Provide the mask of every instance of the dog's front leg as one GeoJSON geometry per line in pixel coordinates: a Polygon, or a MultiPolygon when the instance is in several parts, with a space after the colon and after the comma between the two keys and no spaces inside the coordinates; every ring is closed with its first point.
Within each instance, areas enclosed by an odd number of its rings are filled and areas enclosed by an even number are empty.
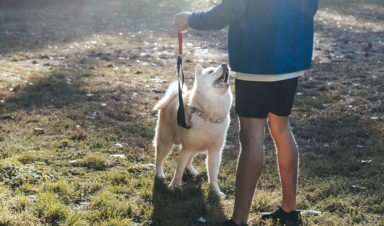
{"type": "Polygon", "coordinates": [[[191,174],[196,175],[198,174],[198,171],[194,169],[194,167],[192,165],[193,157],[194,159],[195,155],[191,155],[191,156],[188,161],[186,168],[191,174]]]}
{"type": "Polygon", "coordinates": [[[172,180],[170,186],[176,187],[177,186],[181,184],[183,173],[188,162],[193,155],[193,152],[188,150],[182,149],[180,152],[176,171],[172,180]]]}
{"type": "Polygon", "coordinates": [[[217,183],[218,173],[219,168],[221,160],[221,148],[210,148],[212,149],[208,150],[208,154],[206,162],[208,174],[208,181],[211,187],[217,195],[221,196],[225,196],[225,194],[221,192],[219,188],[217,183]]]}

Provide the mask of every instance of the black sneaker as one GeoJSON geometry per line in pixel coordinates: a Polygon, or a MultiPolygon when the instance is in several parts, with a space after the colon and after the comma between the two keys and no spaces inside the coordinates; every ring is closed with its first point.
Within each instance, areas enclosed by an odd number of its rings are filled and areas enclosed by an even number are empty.
{"type": "Polygon", "coordinates": [[[221,226],[248,226],[248,224],[243,224],[239,225],[237,224],[231,219],[232,220],[228,220],[224,222],[221,226]]]}
{"type": "Polygon", "coordinates": [[[278,209],[271,213],[262,215],[262,219],[264,220],[271,219],[276,223],[277,222],[281,224],[281,225],[292,226],[302,226],[303,224],[301,216],[300,211],[296,211],[286,212],[280,207],[278,209]]]}

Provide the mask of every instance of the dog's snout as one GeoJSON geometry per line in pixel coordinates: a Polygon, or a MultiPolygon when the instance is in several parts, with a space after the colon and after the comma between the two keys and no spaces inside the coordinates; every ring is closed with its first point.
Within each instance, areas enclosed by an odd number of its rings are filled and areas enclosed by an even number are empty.
{"type": "Polygon", "coordinates": [[[228,66],[227,64],[223,64],[221,65],[224,71],[229,71],[228,66]]]}

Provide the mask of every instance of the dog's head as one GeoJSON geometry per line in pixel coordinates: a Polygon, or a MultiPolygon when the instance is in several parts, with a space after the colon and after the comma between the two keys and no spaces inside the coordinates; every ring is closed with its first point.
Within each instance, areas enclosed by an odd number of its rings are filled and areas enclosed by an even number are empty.
{"type": "Polygon", "coordinates": [[[195,73],[195,85],[198,90],[205,90],[202,92],[214,92],[211,94],[219,94],[219,95],[227,91],[229,87],[229,67],[225,64],[223,64],[215,68],[213,67],[203,68],[202,66],[198,65],[196,66],[195,73]]]}

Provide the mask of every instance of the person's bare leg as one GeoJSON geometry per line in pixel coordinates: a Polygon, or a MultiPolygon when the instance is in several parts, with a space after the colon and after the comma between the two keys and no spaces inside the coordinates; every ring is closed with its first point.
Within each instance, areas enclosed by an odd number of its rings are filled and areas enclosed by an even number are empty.
{"type": "Polygon", "coordinates": [[[238,161],[236,177],[235,204],[232,219],[236,224],[242,224],[247,223],[251,204],[257,182],[260,176],[262,170],[264,153],[263,147],[266,119],[244,118],[246,117],[239,117],[240,125],[240,129],[239,134],[241,147],[238,161]]]}
{"type": "Polygon", "coordinates": [[[270,113],[269,112],[268,118],[268,122],[271,134],[274,140],[276,146],[280,176],[281,181],[282,185],[282,207],[284,211],[288,212],[296,210],[296,193],[297,185],[298,163],[298,150],[297,145],[289,124],[289,117],[283,117],[270,113]]]}

